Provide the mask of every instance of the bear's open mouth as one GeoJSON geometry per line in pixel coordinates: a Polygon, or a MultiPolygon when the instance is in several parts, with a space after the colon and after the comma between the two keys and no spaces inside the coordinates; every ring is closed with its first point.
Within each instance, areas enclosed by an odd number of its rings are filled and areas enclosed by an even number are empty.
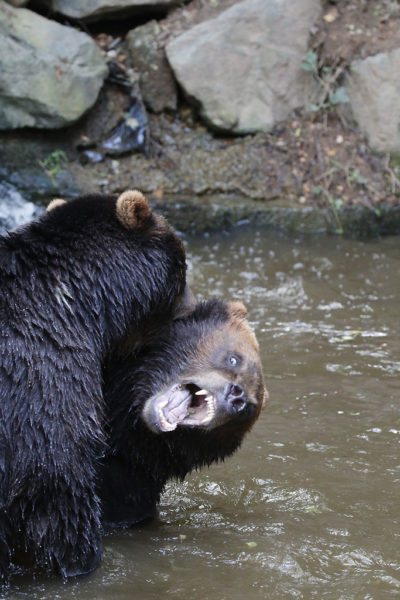
{"type": "Polygon", "coordinates": [[[198,426],[203,427],[209,424],[214,418],[217,406],[217,401],[215,395],[193,383],[189,382],[176,384],[169,389],[166,394],[162,394],[155,407],[159,426],[162,431],[174,431],[178,425],[189,426],[198,426]]]}

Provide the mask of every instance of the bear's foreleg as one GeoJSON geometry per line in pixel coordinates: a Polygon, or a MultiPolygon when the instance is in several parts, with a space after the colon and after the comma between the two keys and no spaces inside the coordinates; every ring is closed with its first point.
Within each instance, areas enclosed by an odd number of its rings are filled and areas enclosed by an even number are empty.
{"type": "Polygon", "coordinates": [[[7,581],[9,573],[10,559],[9,534],[9,524],[7,516],[3,506],[0,509],[0,583],[3,583],[7,581]]]}
{"type": "Polygon", "coordinates": [[[43,546],[44,554],[40,551],[42,557],[47,563],[52,571],[58,571],[65,578],[88,574],[96,569],[102,557],[102,533],[100,521],[100,511],[98,498],[94,492],[95,487],[94,483],[80,489],[74,486],[63,489],[54,489],[56,500],[46,507],[49,512],[48,526],[43,546]]]}
{"type": "Polygon", "coordinates": [[[21,548],[27,552],[35,564],[47,571],[61,573],[63,577],[71,577],[86,574],[94,570],[100,561],[102,550],[99,500],[95,493],[95,484],[89,474],[84,486],[71,476],[66,480],[58,476],[56,481],[49,481],[48,473],[43,477],[42,472],[36,472],[34,476],[19,487],[18,496],[13,491],[14,500],[9,504],[8,514],[14,530],[18,532],[16,540],[16,547],[21,548]]]}
{"type": "Polygon", "coordinates": [[[157,506],[163,486],[151,476],[149,472],[143,473],[140,468],[136,469],[119,453],[106,457],[101,472],[101,480],[100,493],[102,508],[102,519],[104,523],[114,526],[129,527],[144,521],[152,519],[157,515],[157,506]]]}
{"type": "MultiPolygon", "coordinates": [[[[9,485],[9,471],[7,461],[9,450],[6,440],[5,432],[2,430],[0,437],[0,582],[5,582],[8,578],[11,554],[10,549],[10,524],[6,508],[9,485]]],[[[0,415],[0,424],[2,421],[0,415]]]]}
{"type": "MultiPolygon", "coordinates": [[[[14,417],[11,424],[13,444],[12,453],[8,458],[10,472],[6,507],[12,530],[12,552],[20,548],[27,551],[36,565],[50,572],[58,572],[67,577],[88,573],[96,568],[101,558],[102,550],[101,537],[100,506],[97,494],[97,465],[99,458],[104,452],[103,416],[99,369],[95,363],[84,369],[82,355],[76,351],[69,354],[64,349],[63,356],[43,376],[43,372],[30,366],[27,378],[29,387],[14,400],[14,417]]],[[[34,364],[39,364],[39,357],[34,364]]]]}

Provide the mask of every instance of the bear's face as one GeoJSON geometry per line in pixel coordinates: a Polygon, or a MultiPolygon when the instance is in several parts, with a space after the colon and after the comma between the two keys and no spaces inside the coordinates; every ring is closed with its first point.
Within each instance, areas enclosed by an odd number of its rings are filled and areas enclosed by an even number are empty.
{"type": "Polygon", "coordinates": [[[243,304],[239,302],[228,303],[228,318],[217,327],[205,328],[195,346],[195,352],[188,352],[180,371],[146,402],[142,414],[143,419],[148,427],[155,433],[171,432],[179,428],[195,428],[209,431],[228,423],[232,425],[236,424],[243,430],[250,428],[268,399],[268,394],[264,385],[257,341],[245,318],[246,310],[243,304]]]}

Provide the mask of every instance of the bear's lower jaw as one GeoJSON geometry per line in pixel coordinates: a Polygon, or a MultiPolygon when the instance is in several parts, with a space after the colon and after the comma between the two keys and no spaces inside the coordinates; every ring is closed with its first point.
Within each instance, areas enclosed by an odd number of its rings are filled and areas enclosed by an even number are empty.
{"type": "Polygon", "coordinates": [[[151,430],[157,433],[174,431],[178,425],[182,426],[197,427],[206,427],[211,423],[215,416],[217,408],[217,399],[215,395],[191,382],[187,383],[180,382],[175,383],[163,392],[154,396],[147,401],[142,413],[144,421],[151,430]]]}

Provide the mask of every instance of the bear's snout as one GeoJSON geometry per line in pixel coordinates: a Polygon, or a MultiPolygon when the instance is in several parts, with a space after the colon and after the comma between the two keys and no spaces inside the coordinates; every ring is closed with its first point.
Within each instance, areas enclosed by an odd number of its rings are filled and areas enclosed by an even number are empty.
{"type": "Polygon", "coordinates": [[[241,385],[234,383],[230,383],[227,387],[225,395],[225,401],[228,403],[235,413],[239,413],[243,411],[246,407],[248,400],[247,395],[245,391],[241,385]]]}

